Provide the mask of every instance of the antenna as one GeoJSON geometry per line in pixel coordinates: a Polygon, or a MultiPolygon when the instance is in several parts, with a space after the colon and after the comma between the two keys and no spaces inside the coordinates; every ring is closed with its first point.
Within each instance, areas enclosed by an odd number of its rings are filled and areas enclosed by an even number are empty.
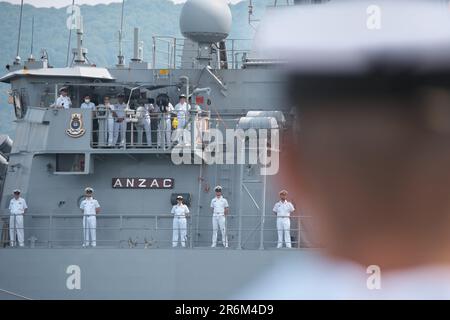
{"type": "Polygon", "coordinates": [[[33,53],[34,41],[34,15],[32,18],[32,28],[31,39],[31,43],[30,56],[28,60],[29,61],[34,61],[33,53]]]}
{"type": "Polygon", "coordinates": [[[122,42],[123,38],[123,30],[124,12],[125,0],[122,0],[121,19],[121,25],[119,33],[119,49],[118,62],[117,66],[120,67],[124,66],[123,46],[122,42]]]}
{"type": "Polygon", "coordinates": [[[23,10],[24,0],[21,0],[20,12],[19,25],[19,29],[17,45],[16,57],[14,63],[15,65],[19,65],[21,59],[19,55],[20,47],[21,34],[22,22],[23,10]]]}
{"type": "MultiPolygon", "coordinates": [[[[69,32],[68,45],[67,50],[66,67],[69,67],[69,61],[71,46],[72,28],[71,26],[69,29],[69,32]]],[[[73,19],[75,6],[75,0],[72,1],[72,6],[71,19],[73,19]]]]}
{"type": "Polygon", "coordinates": [[[84,31],[83,22],[83,18],[80,14],[77,18],[77,47],[72,49],[73,57],[72,65],[70,66],[76,65],[80,65],[91,64],[91,63],[87,57],[88,50],[87,49],[83,47],[83,39],[84,31]]]}
{"type": "MultiPolygon", "coordinates": [[[[254,22],[258,22],[261,20],[255,19],[253,18],[254,12],[253,0],[249,0],[248,11],[248,23],[252,28],[256,29],[256,28],[253,24],[254,22]]],[[[276,6],[276,2],[275,0],[275,4],[276,6]]]]}

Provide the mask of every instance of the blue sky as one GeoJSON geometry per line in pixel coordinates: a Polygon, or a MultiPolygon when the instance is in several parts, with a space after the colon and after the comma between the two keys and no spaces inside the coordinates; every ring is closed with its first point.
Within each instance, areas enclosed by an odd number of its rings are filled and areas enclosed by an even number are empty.
{"type": "MultiPolygon", "coordinates": [[[[33,5],[37,7],[55,7],[59,8],[69,6],[72,2],[72,0],[24,0],[24,3],[33,5]]],[[[123,0],[76,0],[76,4],[89,4],[93,5],[98,4],[106,4],[116,2],[120,2],[123,0]]],[[[15,4],[20,4],[21,0],[0,0],[0,2],[7,2],[15,4]]],[[[185,0],[172,0],[173,2],[178,3],[185,2],[185,0]]],[[[244,0],[229,0],[229,2],[234,3],[239,2],[244,0]]]]}

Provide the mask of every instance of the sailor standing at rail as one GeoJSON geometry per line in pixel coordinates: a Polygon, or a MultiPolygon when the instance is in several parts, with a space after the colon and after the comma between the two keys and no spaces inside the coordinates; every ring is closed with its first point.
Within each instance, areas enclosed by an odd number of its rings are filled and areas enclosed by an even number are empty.
{"type": "Polygon", "coordinates": [[[218,185],[215,189],[216,197],[212,199],[211,203],[211,207],[213,212],[213,219],[212,217],[213,228],[212,243],[211,247],[216,247],[217,243],[217,238],[218,228],[220,228],[222,237],[222,241],[225,248],[229,247],[228,246],[228,242],[226,232],[226,215],[228,215],[229,209],[228,201],[222,196],[222,187],[218,185]]]}
{"type": "Polygon", "coordinates": [[[140,124],[141,131],[138,136],[138,138],[141,145],[142,143],[142,126],[145,131],[147,142],[147,144],[150,148],[152,145],[152,139],[151,122],[150,113],[153,113],[155,108],[153,104],[151,103],[145,103],[143,107],[139,107],[137,110],[137,115],[140,120],[139,124],[136,125],[138,130],[139,130],[139,126],[140,124]]]}
{"type": "Polygon", "coordinates": [[[279,192],[280,197],[280,201],[275,204],[273,211],[277,217],[277,221],[278,241],[277,248],[281,248],[283,243],[283,238],[284,236],[284,241],[287,248],[291,248],[290,220],[290,214],[294,212],[295,208],[291,202],[287,201],[287,197],[288,193],[285,189],[279,192]]]}
{"type": "Polygon", "coordinates": [[[105,137],[104,141],[107,141],[109,147],[113,145],[114,127],[114,122],[113,111],[115,110],[115,106],[114,105],[110,103],[110,97],[108,96],[104,96],[103,101],[103,106],[100,108],[105,110],[107,115],[107,119],[106,125],[107,129],[105,131],[105,137]]]}
{"type": "Polygon", "coordinates": [[[85,198],[80,205],[80,209],[83,213],[83,247],[87,247],[91,242],[92,247],[96,247],[96,215],[100,213],[100,206],[97,200],[93,198],[93,189],[89,187],[85,189],[85,198]]]}
{"type": "Polygon", "coordinates": [[[160,114],[160,118],[158,127],[157,142],[159,148],[166,149],[170,147],[171,141],[171,114],[174,109],[172,105],[169,101],[169,97],[164,94],[157,96],[156,102],[159,110],[158,110],[160,114]]]}
{"type": "Polygon", "coordinates": [[[186,246],[187,226],[187,217],[189,213],[189,209],[188,209],[187,205],[183,204],[183,196],[177,196],[177,204],[173,206],[171,213],[174,215],[173,226],[173,240],[172,247],[177,247],[178,243],[179,235],[181,242],[181,246],[184,247],[186,246]]]}
{"type": "Polygon", "coordinates": [[[89,109],[94,110],[95,108],[95,104],[91,102],[91,99],[89,95],[87,95],[84,97],[84,101],[81,105],[80,108],[83,109],[89,109]]]}
{"type": "Polygon", "coordinates": [[[174,108],[177,115],[178,123],[178,125],[176,137],[174,140],[178,142],[181,146],[182,145],[186,144],[189,140],[189,135],[186,130],[187,130],[186,123],[187,125],[187,119],[190,108],[190,106],[187,102],[187,98],[185,94],[181,94],[179,97],[179,102],[174,108]]]}
{"type": "Polygon", "coordinates": [[[159,121],[158,115],[159,111],[159,109],[156,104],[154,98],[149,98],[147,104],[151,106],[149,108],[150,122],[150,126],[152,141],[157,141],[157,137],[159,121]]]}
{"type": "Polygon", "coordinates": [[[201,118],[202,110],[200,106],[196,103],[193,105],[192,101],[192,97],[191,95],[188,99],[188,110],[195,113],[195,120],[194,133],[195,141],[191,143],[194,143],[200,145],[202,144],[202,131],[206,131],[207,130],[202,130],[202,122],[203,122],[201,118]]]}
{"type": "Polygon", "coordinates": [[[113,112],[114,122],[113,145],[114,147],[117,143],[119,135],[120,130],[120,145],[124,148],[126,141],[126,129],[127,127],[125,110],[127,106],[124,102],[125,94],[120,94],[116,97],[118,98],[118,103],[115,107],[113,112]]]}
{"type": "Polygon", "coordinates": [[[68,95],[68,91],[67,87],[63,87],[59,89],[60,95],[57,99],[55,105],[59,108],[69,109],[72,105],[72,103],[70,98],[68,95]]]}
{"type": "Polygon", "coordinates": [[[10,218],[9,230],[10,236],[10,246],[14,248],[16,241],[16,234],[17,238],[20,247],[24,247],[24,229],[23,216],[26,212],[28,208],[26,202],[20,195],[21,191],[17,189],[12,192],[14,196],[11,200],[9,206],[9,210],[11,215],[10,218]]]}

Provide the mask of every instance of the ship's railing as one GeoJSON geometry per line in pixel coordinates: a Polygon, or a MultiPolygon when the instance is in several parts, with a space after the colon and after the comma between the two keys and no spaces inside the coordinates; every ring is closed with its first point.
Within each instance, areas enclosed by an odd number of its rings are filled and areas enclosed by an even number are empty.
{"type": "MultiPolygon", "coordinates": [[[[167,214],[154,215],[150,214],[102,214],[97,214],[96,241],[98,247],[111,248],[172,248],[173,215],[167,214]]],[[[26,213],[24,217],[24,232],[25,248],[61,248],[68,247],[73,248],[82,247],[84,237],[83,218],[83,214],[36,214],[26,213]]],[[[264,216],[252,214],[254,215],[227,215],[226,220],[226,231],[229,248],[234,249],[269,249],[277,247],[277,217],[271,215],[264,216]]],[[[211,216],[198,216],[194,214],[188,217],[186,243],[186,247],[193,248],[210,247],[212,242],[211,236],[213,231],[211,216]]],[[[290,218],[291,224],[290,232],[292,248],[310,248],[319,246],[312,238],[314,228],[312,216],[296,216],[290,218]]],[[[0,248],[10,247],[9,233],[10,223],[16,224],[16,219],[11,219],[9,215],[0,215],[0,224],[2,221],[0,248]]],[[[223,247],[221,232],[219,229],[217,247],[223,247]]]]}
{"type": "Polygon", "coordinates": [[[91,146],[94,148],[147,148],[159,150],[171,150],[176,146],[191,147],[194,149],[201,149],[205,142],[210,125],[210,112],[206,111],[192,112],[187,112],[183,119],[177,118],[177,112],[169,113],[163,113],[151,112],[148,117],[133,110],[124,118],[113,117],[113,113],[109,110],[104,110],[97,108],[93,115],[93,128],[91,138],[91,146]],[[121,136],[125,132],[124,137],[121,136]]]}
{"type": "Polygon", "coordinates": [[[94,148],[113,148],[168,150],[170,151],[176,146],[190,147],[195,150],[203,148],[211,142],[210,129],[224,130],[229,129],[235,129],[243,114],[223,114],[221,115],[216,112],[206,111],[187,113],[184,121],[184,126],[182,126],[176,112],[169,113],[150,113],[148,119],[137,115],[134,110],[129,110],[133,113],[127,116],[122,122],[118,122],[112,115],[111,111],[107,110],[102,110],[97,107],[93,115],[93,127],[91,137],[91,146],[94,148]],[[122,130],[125,132],[125,140],[121,138],[122,130]],[[178,122],[178,126],[175,130],[174,123],[174,119],[178,122]],[[123,125],[125,129],[120,126],[123,125]]]}
{"type": "MultiPolygon", "coordinates": [[[[157,68],[178,69],[183,67],[186,68],[192,68],[191,61],[187,61],[186,57],[191,57],[196,58],[198,54],[198,50],[185,47],[185,43],[186,39],[168,36],[152,36],[152,64],[153,68],[157,68]]],[[[221,68],[234,69],[241,69],[246,58],[251,49],[252,39],[225,39],[225,48],[216,47],[216,53],[220,56],[219,61],[221,68]]]]}

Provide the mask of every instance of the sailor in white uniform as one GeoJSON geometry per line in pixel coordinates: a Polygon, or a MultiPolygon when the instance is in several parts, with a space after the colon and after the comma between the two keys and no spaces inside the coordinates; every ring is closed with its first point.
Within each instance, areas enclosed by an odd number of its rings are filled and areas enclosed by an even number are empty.
{"type": "Polygon", "coordinates": [[[114,130],[114,122],[113,111],[115,110],[115,106],[110,102],[110,97],[108,96],[104,96],[103,101],[103,105],[99,105],[99,109],[105,110],[106,114],[106,128],[104,134],[104,141],[107,141],[108,146],[112,146],[113,144],[114,130]]]}
{"type": "Polygon", "coordinates": [[[72,104],[70,97],[68,95],[68,89],[67,87],[63,87],[58,91],[60,92],[60,96],[57,99],[55,103],[56,107],[58,108],[62,108],[67,109],[71,108],[72,104]]]}
{"type": "Polygon", "coordinates": [[[142,129],[144,129],[146,135],[147,143],[147,144],[150,148],[152,145],[152,141],[151,122],[150,113],[154,113],[155,112],[155,108],[153,104],[151,103],[146,103],[142,106],[138,107],[136,111],[136,115],[138,119],[136,126],[138,134],[138,144],[142,146],[142,139],[143,139],[142,135],[143,131],[142,129]]]}
{"type": "Polygon", "coordinates": [[[290,215],[296,210],[291,202],[287,201],[287,197],[288,193],[285,189],[279,192],[280,200],[274,205],[273,211],[277,217],[277,225],[278,239],[277,248],[281,248],[283,244],[283,238],[287,248],[291,248],[290,220],[290,215]]]}
{"type": "Polygon", "coordinates": [[[195,130],[194,135],[196,145],[197,144],[201,144],[202,142],[202,132],[206,131],[204,128],[205,122],[204,124],[204,119],[201,118],[202,111],[201,107],[197,103],[193,104],[192,101],[192,96],[188,97],[189,111],[195,113],[195,120],[194,118],[195,123],[194,130],[195,130]]]}
{"type": "Polygon", "coordinates": [[[178,122],[178,127],[176,131],[176,135],[174,141],[177,141],[181,145],[189,144],[190,137],[188,129],[186,125],[188,121],[189,112],[190,110],[190,106],[187,102],[187,98],[185,94],[181,94],[179,97],[179,103],[175,106],[174,110],[177,116],[178,122]]]}
{"type": "Polygon", "coordinates": [[[13,247],[16,245],[16,235],[20,247],[24,247],[24,227],[23,218],[28,208],[25,200],[20,196],[21,190],[17,189],[12,192],[14,196],[10,201],[9,207],[10,215],[9,234],[10,232],[10,246],[13,247]]]}
{"type": "Polygon", "coordinates": [[[83,213],[83,241],[84,239],[83,247],[87,247],[90,243],[94,247],[96,247],[96,215],[100,213],[100,206],[97,200],[93,198],[93,192],[94,192],[92,188],[89,187],[85,189],[85,198],[80,205],[80,209],[83,213]]]}
{"type": "Polygon", "coordinates": [[[119,136],[120,132],[120,146],[124,147],[126,143],[126,131],[127,127],[126,116],[125,111],[127,106],[124,101],[126,95],[122,94],[117,95],[118,100],[118,104],[114,106],[113,114],[114,120],[114,124],[113,143],[112,141],[113,146],[116,146],[119,136]]]}
{"type": "Polygon", "coordinates": [[[89,95],[87,95],[84,97],[84,101],[81,105],[80,108],[83,109],[87,109],[94,110],[95,108],[95,104],[91,102],[91,99],[89,95]]]}
{"type": "Polygon", "coordinates": [[[177,204],[172,207],[171,213],[174,217],[173,224],[173,233],[172,246],[177,248],[179,239],[180,239],[182,248],[186,246],[187,226],[187,218],[190,212],[187,205],[183,204],[183,196],[177,196],[177,204]]]}
{"type": "Polygon", "coordinates": [[[160,117],[158,129],[157,140],[158,147],[165,149],[169,148],[171,144],[171,135],[172,129],[171,118],[171,114],[174,109],[172,103],[168,102],[167,106],[162,105],[158,105],[160,117]]]}
{"type": "Polygon", "coordinates": [[[218,185],[215,189],[216,197],[213,198],[211,202],[211,206],[213,213],[212,221],[213,227],[212,243],[211,247],[216,247],[217,243],[217,239],[218,229],[220,229],[222,237],[222,242],[224,247],[227,248],[228,246],[228,241],[226,231],[226,216],[229,212],[229,206],[228,202],[222,195],[222,187],[218,185]]]}
{"type": "Polygon", "coordinates": [[[377,1],[360,0],[356,1],[331,1],[319,6],[299,6],[267,15],[260,25],[254,48],[261,58],[283,60],[287,95],[286,104],[293,104],[300,112],[290,147],[285,148],[279,174],[281,182],[302,197],[302,206],[309,214],[314,223],[314,234],[322,250],[281,258],[236,298],[248,300],[276,299],[450,299],[450,203],[448,199],[450,184],[449,106],[450,101],[450,23],[447,4],[436,1],[381,0],[377,1]]]}

